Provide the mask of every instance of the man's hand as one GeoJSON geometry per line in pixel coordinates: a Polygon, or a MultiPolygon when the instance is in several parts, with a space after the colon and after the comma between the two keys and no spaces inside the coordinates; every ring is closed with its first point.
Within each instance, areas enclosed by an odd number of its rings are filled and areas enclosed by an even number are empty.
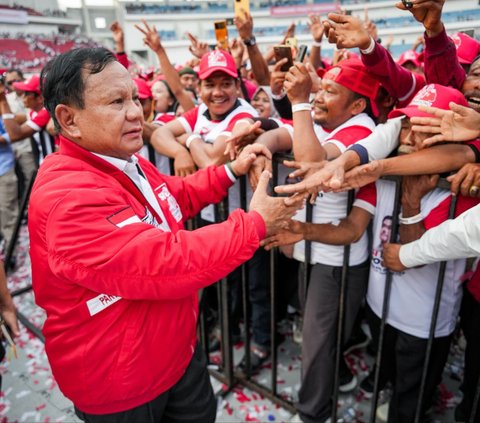
{"type": "Polygon", "coordinates": [[[232,169],[236,176],[239,176],[247,174],[255,160],[260,156],[263,156],[270,160],[271,160],[272,156],[271,152],[266,146],[259,144],[250,144],[245,147],[238,156],[233,162],[231,162],[232,169]]]}
{"type": "Polygon", "coordinates": [[[399,244],[395,244],[385,243],[383,251],[383,266],[384,266],[395,272],[400,272],[405,270],[406,268],[401,262],[399,256],[401,245],[399,244]]]}
{"type": "Polygon", "coordinates": [[[110,26],[109,28],[112,33],[112,37],[115,44],[115,48],[117,52],[123,52],[124,50],[124,35],[123,30],[118,21],[114,21],[110,26]]]}
{"type": "Polygon", "coordinates": [[[352,189],[356,189],[378,180],[383,174],[384,169],[382,160],[376,160],[361,166],[356,167],[346,173],[343,182],[337,186],[333,187],[331,183],[330,185],[335,191],[339,190],[344,191],[352,189]]]}
{"type": "Polygon", "coordinates": [[[143,24],[144,24],[144,28],[136,24],[134,25],[144,36],[143,40],[144,44],[148,46],[152,51],[157,52],[162,48],[161,40],[157,30],[155,26],[150,27],[146,21],[147,20],[142,20],[143,24]]]}
{"type": "Polygon", "coordinates": [[[190,33],[188,31],[186,34],[190,41],[191,45],[189,46],[189,50],[191,54],[200,59],[201,59],[203,55],[209,52],[209,48],[207,43],[199,41],[199,39],[190,33]]]}
{"type": "Polygon", "coordinates": [[[427,37],[433,37],[439,34],[443,29],[443,24],[441,20],[442,11],[445,0],[415,0],[411,8],[406,8],[402,1],[395,4],[398,9],[410,11],[415,19],[419,22],[422,23],[426,31],[427,37]]]}
{"type": "Polygon", "coordinates": [[[406,209],[411,210],[415,210],[415,214],[418,213],[417,209],[420,210],[420,202],[422,198],[436,187],[439,179],[439,174],[434,174],[430,175],[420,175],[402,176],[402,203],[403,213],[405,217],[410,217],[405,212],[406,209]]]}
{"type": "Polygon", "coordinates": [[[452,194],[456,195],[460,192],[464,196],[468,196],[476,198],[480,198],[480,164],[474,163],[468,163],[461,168],[457,173],[448,177],[447,179],[451,184],[451,190],[452,194]]]}
{"type": "Polygon", "coordinates": [[[284,88],[292,105],[302,103],[308,103],[310,94],[312,87],[312,81],[307,68],[304,64],[296,62],[287,73],[285,77],[284,88]]]}
{"type": "Polygon", "coordinates": [[[245,12],[242,16],[236,16],[234,19],[234,23],[237,29],[239,35],[242,40],[247,40],[252,38],[253,34],[253,18],[249,13],[245,12]]]}
{"type": "Polygon", "coordinates": [[[183,177],[187,176],[196,172],[196,166],[192,157],[189,152],[185,148],[185,150],[175,156],[174,161],[174,165],[175,175],[183,177]]]}
{"type": "Polygon", "coordinates": [[[321,42],[323,37],[324,31],[324,27],[321,18],[321,16],[317,14],[309,14],[308,17],[307,25],[313,38],[315,42],[321,42]]]}
{"type": "Polygon", "coordinates": [[[241,67],[243,59],[244,52],[245,50],[245,46],[241,40],[235,38],[230,41],[229,49],[230,47],[230,53],[234,59],[237,67],[237,69],[241,67]]]}
{"type": "Polygon", "coordinates": [[[294,178],[299,178],[303,179],[311,175],[317,171],[323,168],[328,161],[316,162],[306,162],[285,160],[284,159],[283,164],[287,167],[295,170],[289,174],[289,178],[296,179],[294,178]]]}
{"type": "Polygon", "coordinates": [[[253,190],[256,190],[261,176],[264,171],[272,172],[272,160],[263,155],[261,155],[256,158],[251,167],[248,173],[249,182],[253,190]]]}
{"type": "Polygon", "coordinates": [[[261,176],[257,187],[250,203],[250,211],[255,211],[261,215],[265,223],[267,237],[288,226],[287,222],[304,203],[304,196],[300,195],[296,195],[289,197],[272,197],[266,194],[271,175],[268,171],[264,171],[261,176]]]}
{"type": "Polygon", "coordinates": [[[279,44],[286,44],[286,40],[289,38],[291,38],[295,37],[296,24],[293,21],[289,26],[284,34],[284,36],[282,42],[279,44]]]}
{"type": "Polygon", "coordinates": [[[237,122],[232,130],[231,137],[225,140],[227,144],[224,154],[229,156],[230,160],[234,160],[239,151],[248,144],[252,144],[258,137],[258,136],[264,132],[260,127],[262,122],[258,121],[250,123],[248,120],[244,119],[237,122]]]}
{"type": "Polygon", "coordinates": [[[271,236],[264,239],[260,244],[262,246],[268,251],[276,247],[280,247],[294,244],[302,240],[304,236],[303,233],[303,223],[291,219],[288,223],[288,229],[279,231],[279,232],[271,236]]]}
{"type": "Polygon", "coordinates": [[[436,134],[422,141],[424,146],[429,146],[438,142],[450,141],[466,141],[474,139],[480,136],[480,114],[471,108],[459,105],[452,102],[449,104],[450,110],[445,110],[433,107],[425,106],[418,106],[421,111],[434,115],[435,117],[411,117],[412,131],[425,133],[436,134]]]}
{"type": "Polygon", "coordinates": [[[287,58],[284,58],[277,62],[276,62],[271,73],[270,80],[270,85],[272,94],[276,95],[280,95],[283,91],[286,72],[280,70],[281,68],[288,60],[287,58]]]}
{"type": "Polygon", "coordinates": [[[328,13],[328,21],[324,21],[325,31],[330,43],[336,44],[338,49],[347,48],[355,48],[357,47],[364,50],[369,47],[371,40],[370,35],[363,22],[357,17],[334,13],[328,13]]]}

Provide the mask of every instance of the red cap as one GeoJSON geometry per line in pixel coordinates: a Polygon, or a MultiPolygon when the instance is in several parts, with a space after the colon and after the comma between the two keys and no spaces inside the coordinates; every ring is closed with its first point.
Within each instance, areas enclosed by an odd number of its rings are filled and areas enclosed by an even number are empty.
{"type": "Polygon", "coordinates": [[[412,62],[415,66],[419,67],[421,66],[420,55],[420,54],[413,50],[407,50],[401,54],[397,61],[397,63],[401,66],[408,62],[412,62]]]}
{"type": "Polygon", "coordinates": [[[141,100],[143,100],[149,98],[153,98],[152,92],[150,88],[145,80],[141,78],[133,78],[133,80],[137,87],[138,91],[138,95],[141,100]]]}
{"type": "Polygon", "coordinates": [[[460,63],[470,65],[474,60],[480,53],[480,44],[478,41],[464,33],[460,32],[452,35],[451,37],[456,47],[457,51],[457,56],[460,63]]]}
{"type": "Polygon", "coordinates": [[[33,75],[30,79],[24,82],[15,82],[12,84],[13,88],[20,91],[29,92],[34,92],[38,94],[41,94],[40,87],[40,79],[39,75],[33,75]]]}
{"type": "Polygon", "coordinates": [[[323,74],[322,78],[331,80],[349,89],[354,92],[366,97],[370,99],[372,110],[375,116],[378,116],[378,109],[375,102],[380,83],[373,75],[369,74],[367,69],[359,59],[348,59],[342,61],[337,65],[331,67],[323,74]]]}
{"type": "Polygon", "coordinates": [[[222,50],[214,50],[210,52],[203,55],[200,62],[199,67],[199,79],[203,80],[209,77],[212,73],[216,71],[220,71],[225,73],[234,78],[238,78],[238,74],[234,59],[230,54],[222,50]]]}
{"type": "Polygon", "coordinates": [[[444,86],[437,84],[430,84],[425,86],[419,91],[408,105],[404,108],[396,109],[390,112],[388,116],[389,119],[405,115],[409,117],[433,117],[433,115],[419,110],[419,105],[435,107],[445,110],[449,110],[449,103],[453,102],[460,105],[468,107],[468,104],[463,94],[459,91],[453,88],[444,86]]]}

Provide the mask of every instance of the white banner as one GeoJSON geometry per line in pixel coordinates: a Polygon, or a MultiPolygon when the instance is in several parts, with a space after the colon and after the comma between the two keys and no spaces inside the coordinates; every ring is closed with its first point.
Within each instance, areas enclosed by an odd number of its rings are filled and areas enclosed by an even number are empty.
{"type": "Polygon", "coordinates": [[[28,24],[28,15],[26,11],[20,10],[16,10],[6,9],[0,8],[0,22],[4,23],[19,24],[28,24]]]}

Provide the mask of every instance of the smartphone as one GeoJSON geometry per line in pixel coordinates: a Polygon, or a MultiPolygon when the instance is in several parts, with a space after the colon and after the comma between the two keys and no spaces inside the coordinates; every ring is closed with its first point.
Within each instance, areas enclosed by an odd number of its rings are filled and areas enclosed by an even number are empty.
{"type": "Polygon", "coordinates": [[[246,13],[250,14],[250,0],[234,0],[234,14],[236,17],[238,16],[243,18],[244,17],[246,13]]]}
{"type": "Polygon", "coordinates": [[[286,58],[288,59],[287,63],[283,64],[280,69],[283,73],[284,72],[288,71],[291,66],[293,66],[293,61],[291,47],[286,45],[276,45],[272,48],[274,49],[274,54],[276,62],[280,61],[281,59],[286,58]]]}
{"type": "Polygon", "coordinates": [[[302,44],[299,48],[297,54],[295,61],[302,63],[303,62],[308,49],[307,45],[302,44]]]}
{"type": "Polygon", "coordinates": [[[405,8],[409,9],[413,7],[413,3],[410,1],[406,0],[402,0],[402,2],[405,7],[405,8]]]}
{"type": "Polygon", "coordinates": [[[227,50],[229,49],[228,42],[228,33],[226,20],[221,20],[223,21],[216,21],[214,22],[215,34],[216,39],[221,49],[229,51],[227,50]]]}

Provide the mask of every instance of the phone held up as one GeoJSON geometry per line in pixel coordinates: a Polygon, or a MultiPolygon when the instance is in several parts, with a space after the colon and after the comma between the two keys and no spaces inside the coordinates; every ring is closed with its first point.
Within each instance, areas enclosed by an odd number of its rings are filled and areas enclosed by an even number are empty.
{"type": "Polygon", "coordinates": [[[246,14],[250,14],[250,4],[249,0],[234,0],[234,13],[235,17],[239,17],[244,18],[246,14]]]}
{"type": "Polygon", "coordinates": [[[298,62],[303,63],[305,57],[307,53],[307,49],[308,49],[307,45],[302,44],[299,48],[297,54],[296,59],[294,59],[298,62]]]}
{"type": "Polygon", "coordinates": [[[228,44],[228,35],[227,22],[224,20],[220,21],[215,21],[214,23],[215,35],[217,42],[221,49],[228,51],[229,47],[228,44]]]}
{"type": "Polygon", "coordinates": [[[274,54],[276,62],[278,62],[283,59],[287,57],[287,62],[281,66],[280,70],[283,72],[287,72],[293,64],[292,51],[290,46],[284,45],[276,45],[272,48],[274,49],[274,54]]]}

